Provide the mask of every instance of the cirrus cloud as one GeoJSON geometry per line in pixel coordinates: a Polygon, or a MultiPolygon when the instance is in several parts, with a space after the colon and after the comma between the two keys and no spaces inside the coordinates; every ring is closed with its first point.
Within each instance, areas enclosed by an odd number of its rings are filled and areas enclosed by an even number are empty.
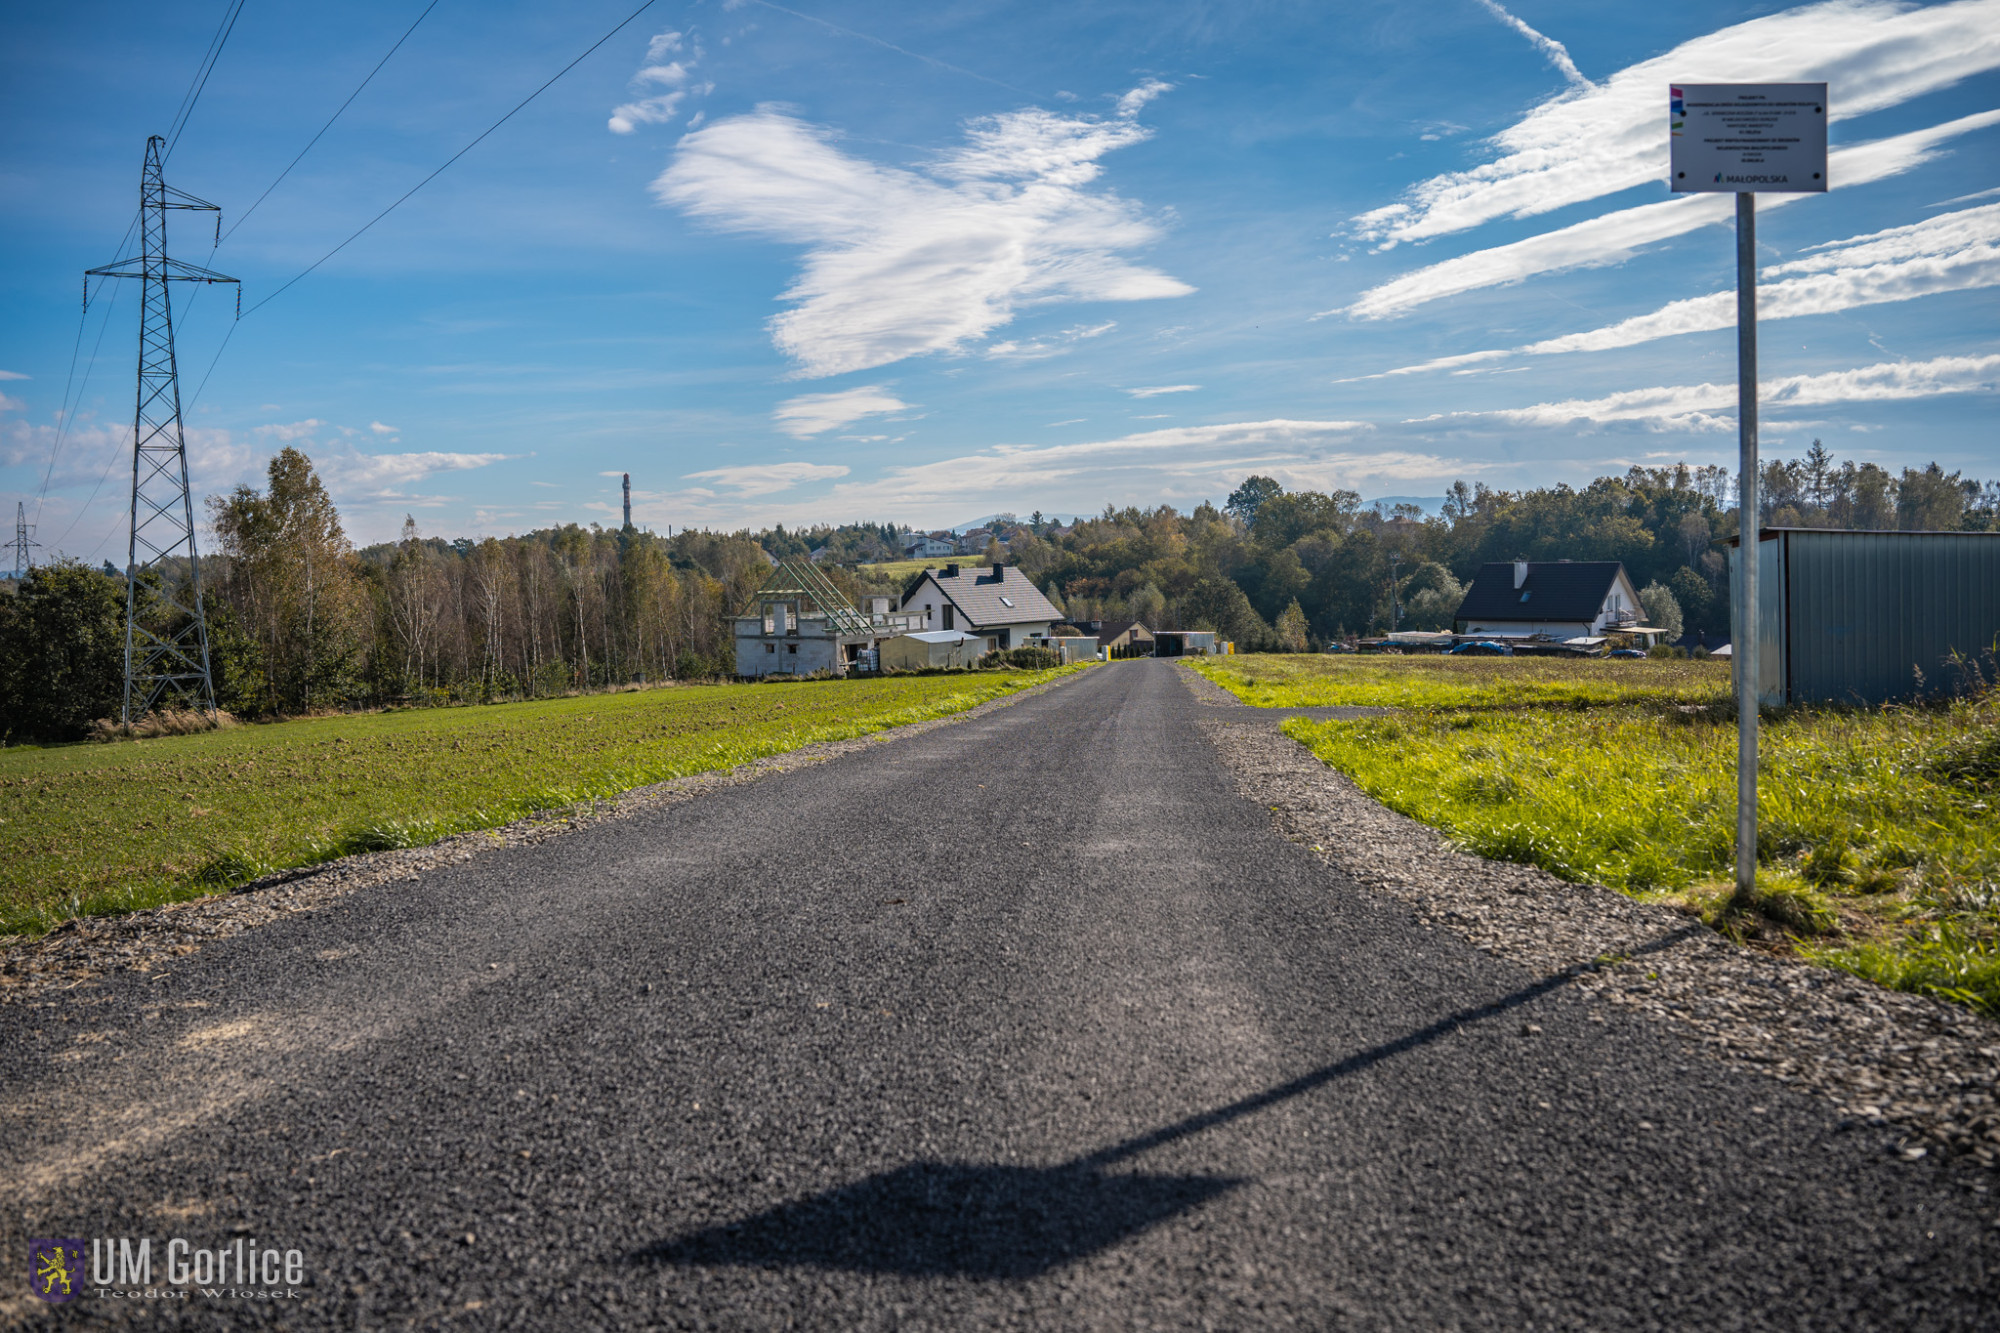
{"type": "Polygon", "coordinates": [[[1570,90],[1542,104],[1492,139],[1498,158],[1471,169],[1437,175],[1412,187],[1401,201],[1360,215],[1353,221],[1356,235],[1386,247],[1463,231],[1503,217],[1526,218],[1665,178],[1667,163],[1667,88],[1672,81],[1751,82],[1769,78],[1774,53],[1781,53],[1788,78],[1830,82],[1830,122],[1897,105],[2000,65],[2000,0],[1965,0],[1919,8],[1886,0],[1828,0],[1723,28],[1621,70],[1597,86],[1570,90]]]}
{"type": "Polygon", "coordinates": [[[850,424],[865,417],[909,410],[908,405],[879,386],[869,385],[832,393],[804,395],[787,400],[774,409],[773,417],[780,429],[796,438],[805,438],[850,424]]]}
{"type": "Polygon", "coordinates": [[[795,305],[770,321],[773,342],[808,378],[882,366],[911,356],[955,351],[1010,322],[1021,307],[1042,303],[1158,299],[1192,292],[1187,284],[1124,257],[1160,234],[1136,205],[1107,191],[1092,191],[1105,154],[1151,137],[1135,118],[1143,100],[1129,97],[1114,119],[1060,115],[1033,108],[971,121],[963,142],[919,170],[881,166],[843,152],[832,134],[773,105],[713,123],[684,137],[672,163],[652,185],[657,198],[719,229],[805,247],[800,272],[782,297],[795,305]]]}

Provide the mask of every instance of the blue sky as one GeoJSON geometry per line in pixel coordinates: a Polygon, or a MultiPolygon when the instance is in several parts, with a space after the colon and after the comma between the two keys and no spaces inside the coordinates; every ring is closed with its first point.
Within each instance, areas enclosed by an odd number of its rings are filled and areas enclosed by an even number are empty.
{"type": "MultiPolygon", "coordinates": [[[[1828,80],[1834,151],[1829,195],[1766,199],[1760,225],[1767,453],[1798,453],[1817,435],[1842,456],[2000,476],[1993,408],[2000,385],[2000,3],[1614,6],[1578,3],[888,4],[659,1],[453,167],[327,263],[231,328],[227,289],[176,289],[183,387],[190,452],[200,494],[256,480],[274,449],[296,443],[318,461],[357,541],[385,539],[412,513],[426,533],[477,535],[616,518],[618,472],[632,472],[638,520],[655,527],[871,520],[938,526],[989,513],[1218,500],[1247,472],[1365,494],[1437,494],[1456,477],[1505,488],[1584,480],[1631,464],[1734,459],[1733,245],[1726,197],[1671,198],[1664,185],[1668,81],[1828,80]]],[[[94,296],[74,376],[81,270],[113,259],[134,209],[145,136],[168,126],[226,8],[206,4],[11,6],[0,137],[0,501],[26,500],[45,548],[121,559],[137,291],[94,296]]],[[[173,253],[242,278],[248,311],[427,174],[629,13],[636,0],[545,6],[440,0],[304,160],[211,255],[212,229],[176,214],[173,253]]],[[[221,204],[231,227],[429,3],[322,5],[248,0],[167,166],[169,183],[221,204]]]]}

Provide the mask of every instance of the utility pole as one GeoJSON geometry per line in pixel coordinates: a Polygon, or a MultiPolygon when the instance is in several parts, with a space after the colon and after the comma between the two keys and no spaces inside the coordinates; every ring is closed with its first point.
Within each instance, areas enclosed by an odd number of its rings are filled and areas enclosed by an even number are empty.
{"type": "Polygon", "coordinates": [[[1396,632],[1399,626],[1401,613],[1398,595],[1398,575],[1400,560],[1400,555],[1390,555],[1389,560],[1392,573],[1391,585],[1392,601],[1392,621],[1390,629],[1391,634],[1396,632]]]}
{"type": "Polygon", "coordinates": [[[123,720],[129,723],[165,700],[213,714],[216,708],[200,582],[169,297],[171,282],[237,283],[236,279],[167,256],[166,216],[169,210],[214,211],[219,244],[220,207],[164,184],[161,163],[162,136],[148,138],[140,191],[142,253],[87,272],[85,282],[86,305],[89,276],[142,279],[128,552],[123,720]],[[157,625],[138,624],[138,586],[142,574],[159,571],[157,625]]]}
{"type": "Polygon", "coordinates": [[[1758,574],[1760,520],[1756,310],[1755,193],[1745,190],[1736,194],[1739,393],[1739,566],[1732,654],[1738,726],[1736,847],[1734,882],[1738,898],[1747,899],[1754,893],[1757,843],[1757,779],[1760,697],[1758,574]]]}
{"type": "Polygon", "coordinates": [[[18,583],[32,566],[32,558],[29,554],[30,550],[38,548],[40,544],[29,539],[35,527],[26,521],[24,503],[17,501],[17,517],[15,538],[12,546],[15,552],[12,576],[18,583]]]}

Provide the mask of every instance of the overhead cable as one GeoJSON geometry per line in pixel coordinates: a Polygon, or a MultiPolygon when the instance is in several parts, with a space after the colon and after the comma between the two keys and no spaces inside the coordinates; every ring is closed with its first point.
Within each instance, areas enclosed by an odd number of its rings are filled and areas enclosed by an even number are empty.
{"type": "Polygon", "coordinates": [[[645,0],[636,9],[441,165],[345,239],[280,287],[244,312],[245,317],[266,305],[333,257],[442,173],[494,132],[566,74],[655,4],[658,0],[645,0]]]}
{"type": "Polygon", "coordinates": [[[312,138],[259,196],[218,239],[218,245],[232,235],[310,151],[414,32],[440,1],[431,0],[426,7],[312,138]]]}
{"type": "Polygon", "coordinates": [[[245,0],[234,0],[233,5],[226,9],[223,21],[214,37],[192,84],[171,124],[162,156],[162,164],[169,158],[199,99],[242,10],[245,0]]]}

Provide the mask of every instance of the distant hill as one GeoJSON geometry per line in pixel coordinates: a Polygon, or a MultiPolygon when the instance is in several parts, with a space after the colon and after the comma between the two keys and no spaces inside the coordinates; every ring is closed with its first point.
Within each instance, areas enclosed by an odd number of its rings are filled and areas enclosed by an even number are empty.
{"type": "MultiPolygon", "coordinates": [[[[1002,516],[997,513],[953,525],[946,530],[960,534],[979,528],[988,527],[1002,516]]],[[[1081,518],[1094,518],[1095,514],[1074,514],[1066,516],[1052,513],[1044,513],[1043,517],[1046,522],[1063,524],[1067,525],[1081,518]]],[[[1025,513],[1014,512],[1011,521],[1026,522],[1030,515],[1025,513]]]]}

